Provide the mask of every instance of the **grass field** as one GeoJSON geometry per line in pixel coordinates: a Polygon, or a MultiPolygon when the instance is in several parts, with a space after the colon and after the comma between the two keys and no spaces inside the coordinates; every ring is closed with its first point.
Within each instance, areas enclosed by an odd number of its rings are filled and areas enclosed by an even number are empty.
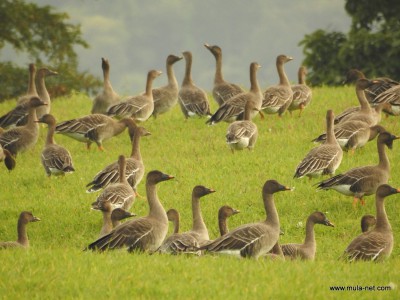
{"type": "MultiPolygon", "coordinates": [[[[19,155],[16,169],[9,173],[4,166],[0,166],[0,241],[16,239],[16,221],[21,210],[30,210],[43,221],[30,224],[28,230],[31,246],[28,251],[0,251],[0,298],[5,299],[58,299],[124,298],[141,299],[157,298],[196,299],[310,299],[318,297],[322,299],[399,299],[400,269],[400,221],[399,217],[400,197],[395,195],[386,200],[386,208],[395,236],[395,245],[391,258],[382,263],[363,263],[347,264],[337,260],[347,245],[360,231],[360,219],[363,214],[374,213],[374,197],[366,197],[366,206],[353,209],[351,199],[333,191],[317,192],[313,185],[319,180],[293,179],[294,170],[299,162],[314,145],[310,141],[325,130],[326,109],[333,109],[337,114],[348,106],[357,104],[353,87],[331,88],[314,88],[313,101],[299,119],[297,111],[292,117],[287,113],[281,119],[274,115],[255,119],[260,135],[254,151],[243,151],[232,154],[225,143],[226,123],[206,127],[204,118],[185,121],[179,107],[155,120],[151,119],[142,124],[153,134],[141,140],[141,151],[147,171],[156,169],[175,176],[174,180],[158,184],[159,197],[166,209],[173,207],[180,211],[182,232],[191,228],[191,189],[199,184],[214,188],[217,192],[202,199],[202,212],[212,239],[218,235],[217,212],[220,206],[227,204],[242,211],[229,220],[229,227],[234,228],[242,224],[262,220],[265,216],[261,198],[261,187],[267,179],[275,179],[283,184],[296,187],[293,192],[280,193],[274,196],[284,234],[280,243],[301,242],[304,237],[304,227],[298,226],[299,222],[305,223],[307,216],[315,210],[324,211],[336,227],[316,226],[317,256],[315,262],[252,260],[207,255],[200,257],[130,254],[123,250],[99,254],[81,251],[85,246],[97,238],[101,225],[101,214],[89,209],[97,194],[85,193],[85,186],[100,169],[117,159],[119,154],[130,155],[130,144],[127,132],[104,143],[105,152],[100,152],[94,147],[88,152],[84,144],[60,135],[56,135],[56,141],[69,149],[73,157],[76,172],[63,178],[47,178],[40,162],[40,154],[47,130],[42,127],[38,144],[35,149],[19,155]],[[330,286],[366,286],[376,289],[371,291],[331,291],[330,286]],[[390,286],[391,290],[377,291],[382,287],[390,286]]],[[[90,113],[91,100],[81,93],[53,101],[52,111],[58,122],[90,113]]],[[[376,140],[352,155],[346,154],[337,172],[343,172],[352,167],[377,163],[376,140]]],[[[392,166],[391,185],[400,187],[400,145],[395,140],[393,150],[387,152],[392,166]]],[[[382,118],[381,124],[394,134],[400,134],[399,118],[382,118]]],[[[140,216],[147,214],[148,209],[146,201],[138,199],[131,210],[140,216]]],[[[0,103],[1,115],[12,108],[15,102],[0,103]]],[[[145,195],[144,180],[139,186],[139,193],[145,195]]]]}

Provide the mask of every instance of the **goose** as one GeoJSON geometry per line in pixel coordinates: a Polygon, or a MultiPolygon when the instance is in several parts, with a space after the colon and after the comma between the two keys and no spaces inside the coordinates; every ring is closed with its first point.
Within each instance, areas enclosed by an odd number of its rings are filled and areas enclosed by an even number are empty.
{"type": "Polygon", "coordinates": [[[107,110],[106,114],[109,116],[116,116],[119,118],[132,118],[136,121],[143,122],[147,120],[152,114],[154,109],[154,104],[153,100],[152,87],[154,79],[158,77],[163,72],[156,70],[150,70],[147,75],[147,77],[145,93],[135,96],[131,97],[119,103],[110,106],[107,110]]]}
{"type": "Polygon", "coordinates": [[[44,123],[48,125],[48,131],[46,139],[45,146],[41,154],[41,161],[47,175],[47,176],[56,175],[65,175],[65,173],[71,173],[75,171],[73,166],[72,159],[71,155],[67,149],[55,143],[54,136],[56,121],[53,115],[49,114],[45,114],[37,121],[40,123],[44,123]]]}
{"type": "Polygon", "coordinates": [[[212,253],[228,254],[240,257],[258,258],[258,257],[268,253],[278,240],[280,232],[279,217],[274,202],[273,195],[277,192],[291,190],[290,188],[286,187],[274,180],[267,180],[264,185],[262,191],[262,195],[267,218],[263,221],[255,223],[245,224],[232,230],[223,236],[219,237],[210,243],[198,248],[201,250],[205,250],[212,253]]]}
{"type": "Polygon", "coordinates": [[[286,55],[279,55],[276,59],[276,66],[279,77],[279,82],[277,85],[271,86],[266,89],[263,94],[263,100],[261,108],[264,112],[268,114],[272,114],[279,113],[279,117],[283,114],[290,105],[293,99],[293,92],[291,88],[291,85],[286,74],[284,70],[284,64],[294,59],[286,55]]]}
{"type": "Polygon", "coordinates": [[[0,242],[0,249],[15,248],[28,248],[29,246],[29,241],[26,227],[29,222],[35,222],[40,221],[40,219],[32,214],[33,213],[28,211],[24,211],[20,213],[20,214],[17,227],[18,238],[16,241],[0,242]]]}
{"type": "MultiPolygon", "coordinates": [[[[255,62],[250,63],[250,91],[242,93],[235,96],[224,102],[206,123],[207,124],[212,125],[217,123],[221,121],[232,122],[243,119],[245,108],[246,103],[251,102],[254,109],[250,115],[251,119],[261,110],[262,96],[261,90],[258,83],[257,76],[257,71],[261,66],[255,62]]],[[[263,117],[262,113],[260,117],[263,117]]]]}
{"type": "MultiPolygon", "coordinates": [[[[143,127],[139,126],[134,127],[129,129],[129,135],[132,141],[132,146],[131,155],[126,160],[126,171],[125,176],[128,182],[134,190],[138,197],[137,188],[138,184],[140,183],[144,175],[145,171],[145,167],[142,158],[139,144],[141,137],[146,136],[152,134],[143,127]]],[[[92,181],[85,186],[88,187],[87,192],[89,193],[97,191],[106,187],[110,184],[118,182],[119,178],[118,167],[118,162],[115,162],[108,165],[95,175],[92,181]]]]}
{"type": "Polygon", "coordinates": [[[307,217],[306,228],[305,239],[303,244],[286,244],[280,245],[285,258],[294,259],[310,260],[314,260],[316,251],[316,244],[314,228],[314,224],[322,224],[322,225],[334,227],[334,224],[330,222],[324,213],[317,211],[307,217]]]}
{"type": "Polygon", "coordinates": [[[207,93],[204,90],[196,86],[193,81],[191,73],[192,61],[192,53],[189,51],[184,51],[182,54],[185,59],[186,65],[184,78],[180,89],[178,93],[178,97],[180,106],[185,119],[195,116],[211,116],[210,109],[207,93]]]}
{"type": "Polygon", "coordinates": [[[373,228],[376,224],[376,220],[375,216],[369,214],[365,214],[361,219],[361,232],[363,233],[368,231],[373,228]]]}
{"type": "Polygon", "coordinates": [[[376,191],[375,206],[376,204],[376,224],[374,229],[364,232],[355,238],[346,248],[341,258],[350,262],[360,260],[369,261],[367,260],[380,261],[390,256],[393,248],[393,232],[386,213],[384,203],[385,197],[399,193],[400,189],[394,188],[387,184],[383,184],[378,187],[376,191]]]}
{"type": "Polygon", "coordinates": [[[387,103],[390,105],[389,108],[384,108],[384,112],[390,115],[399,116],[400,114],[400,84],[398,84],[383,92],[376,97],[373,102],[373,105],[377,105],[381,103],[387,103]]]}
{"type": "Polygon", "coordinates": [[[121,155],[118,158],[118,165],[119,181],[107,186],[92,204],[92,209],[99,209],[102,202],[109,201],[114,209],[119,207],[128,210],[131,208],[135,200],[135,193],[133,189],[129,184],[125,176],[121,175],[126,173],[126,161],[125,156],[121,155]]]}
{"type": "Polygon", "coordinates": [[[15,158],[19,152],[22,152],[33,147],[36,143],[38,139],[39,131],[39,127],[36,121],[36,108],[42,105],[46,105],[38,97],[34,96],[25,104],[29,109],[28,120],[26,125],[9,129],[0,134],[0,144],[2,148],[8,150],[15,158]]]}
{"type": "Polygon", "coordinates": [[[174,227],[173,232],[173,234],[175,234],[179,233],[180,227],[180,216],[179,212],[175,209],[171,208],[166,212],[168,220],[168,221],[172,222],[174,227]]]}
{"type": "Polygon", "coordinates": [[[388,132],[384,132],[378,135],[377,145],[379,160],[378,165],[370,165],[353,168],[344,173],[335,176],[326,180],[317,183],[317,189],[327,190],[332,189],[342,194],[354,197],[353,205],[354,207],[359,199],[363,206],[365,203],[362,197],[374,194],[379,186],[388,182],[390,174],[390,163],[385,151],[385,145],[390,149],[392,149],[393,141],[400,138],[388,132]]]}
{"type": "Polygon", "coordinates": [[[152,91],[154,105],[154,109],[152,114],[155,119],[158,115],[163,114],[167,112],[173,108],[178,102],[178,96],[179,88],[177,80],[174,73],[173,66],[176,62],[180,61],[183,57],[172,55],[168,55],[166,62],[166,67],[168,80],[168,84],[164,86],[158,88],[154,88],[152,91]]]}
{"type": "MultiPolygon", "coordinates": [[[[344,122],[349,119],[361,110],[361,109],[360,105],[356,107],[350,107],[346,109],[338,115],[336,116],[334,121],[335,125],[340,124],[344,118],[345,121],[342,122],[344,122]]],[[[371,113],[374,118],[375,118],[376,124],[380,123],[381,119],[381,115],[382,111],[390,111],[392,106],[388,103],[381,103],[372,107],[371,108],[371,113]]]]}
{"type": "Polygon", "coordinates": [[[46,105],[38,107],[36,110],[37,118],[40,118],[46,114],[49,114],[51,110],[51,99],[45,84],[45,78],[49,76],[55,76],[59,74],[55,71],[51,70],[47,68],[40,68],[37,72],[37,82],[38,80],[37,90],[39,98],[43,101],[46,105]]]}
{"type": "Polygon", "coordinates": [[[123,223],[114,229],[108,234],[90,244],[87,248],[87,250],[91,250],[104,251],[108,249],[112,250],[125,247],[129,252],[136,251],[140,251],[153,253],[160,247],[168,231],[168,219],[165,211],[158,197],[157,192],[156,185],[161,182],[174,178],[173,176],[165,174],[157,170],[153,170],[147,174],[146,183],[147,198],[150,210],[147,216],[134,219],[123,223]]]}
{"type": "Polygon", "coordinates": [[[290,112],[291,115],[294,110],[300,110],[299,116],[301,116],[302,112],[306,106],[308,106],[311,101],[312,97],[312,92],[311,88],[307,85],[305,79],[307,74],[307,70],[305,66],[301,66],[298,71],[298,84],[292,85],[291,88],[293,92],[293,99],[291,103],[288,108],[289,114],[290,112]]]}
{"type": "Polygon", "coordinates": [[[56,133],[65,135],[78,141],[86,143],[87,149],[89,150],[92,143],[95,142],[97,145],[99,150],[104,151],[103,144],[104,141],[120,134],[128,127],[129,128],[136,126],[134,122],[131,118],[125,118],[118,121],[108,116],[101,114],[92,114],[81,117],[61,122],[56,125],[56,133]]]}
{"type": "Polygon", "coordinates": [[[136,215],[122,208],[117,208],[113,209],[113,206],[110,201],[103,201],[99,207],[99,210],[102,212],[103,216],[103,222],[102,227],[100,231],[99,238],[109,233],[116,227],[120,225],[122,220],[132,217],[136,216],[136,215]]]}
{"type": "Polygon", "coordinates": [[[251,121],[251,115],[255,110],[257,113],[258,109],[254,105],[256,104],[251,101],[247,101],[245,107],[245,111],[243,120],[239,121],[235,121],[228,126],[226,136],[226,142],[231,149],[232,153],[236,150],[242,150],[245,148],[252,150],[254,147],[258,137],[258,129],[256,124],[251,121]]]}
{"type": "Polygon", "coordinates": [[[293,178],[301,178],[306,175],[309,179],[322,175],[329,175],[333,174],[339,166],[342,160],[343,152],[340,146],[335,137],[334,132],[333,125],[334,115],[332,110],[328,110],[326,117],[327,137],[326,141],[322,144],[310,150],[309,152],[297,167],[293,178]]]}
{"type": "Polygon", "coordinates": [[[192,228],[190,231],[182,233],[176,233],[170,236],[164,241],[159,250],[160,253],[178,254],[183,253],[193,253],[199,255],[198,247],[204,243],[209,240],[209,236],[207,228],[203,220],[200,208],[200,198],[215,192],[215,190],[206,187],[201,185],[193,187],[192,196],[192,209],[193,219],[192,228]]]}
{"type": "Polygon", "coordinates": [[[110,78],[110,64],[108,58],[101,58],[102,63],[101,65],[103,73],[103,90],[94,98],[91,111],[92,114],[106,114],[107,109],[108,107],[117,103],[120,101],[120,96],[114,90],[111,83],[110,78]]]}
{"type": "Polygon", "coordinates": [[[233,208],[229,206],[225,205],[224,204],[218,211],[218,225],[220,233],[220,236],[222,236],[228,233],[229,231],[227,224],[227,219],[232,216],[236,214],[240,213],[240,211],[233,208]]]}
{"type": "Polygon", "coordinates": [[[215,58],[216,63],[216,67],[214,79],[214,84],[212,92],[213,98],[217,103],[219,107],[220,106],[229,99],[235,96],[244,92],[244,90],[239,86],[235,84],[225,81],[222,72],[222,50],[219,46],[215,45],[210,45],[206,43],[204,45],[211,53],[215,58]]]}

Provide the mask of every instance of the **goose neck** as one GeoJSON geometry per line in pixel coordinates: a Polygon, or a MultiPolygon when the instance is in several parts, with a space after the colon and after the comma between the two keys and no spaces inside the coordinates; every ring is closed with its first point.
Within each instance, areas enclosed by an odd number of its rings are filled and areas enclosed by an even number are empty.
{"type": "Polygon", "coordinates": [[[285,72],[284,68],[284,64],[281,62],[277,62],[277,64],[276,65],[279,78],[279,82],[281,86],[282,85],[290,86],[290,83],[288,78],[285,72]]]}
{"type": "Polygon", "coordinates": [[[274,202],[273,195],[274,194],[266,194],[264,197],[264,205],[267,218],[266,219],[266,223],[277,227],[278,229],[280,225],[279,218],[274,202]]]}
{"type": "Polygon", "coordinates": [[[140,134],[136,133],[135,132],[134,137],[132,143],[131,158],[133,158],[139,161],[142,161],[142,158],[140,150],[140,134]]]}
{"type": "Polygon", "coordinates": [[[152,183],[147,183],[146,186],[146,190],[147,198],[149,206],[149,216],[153,217],[165,223],[166,224],[168,224],[168,219],[165,211],[164,208],[159,200],[157,192],[157,188],[156,184],[152,183]]]}
{"type": "Polygon", "coordinates": [[[306,228],[304,245],[310,246],[314,246],[315,244],[315,238],[314,225],[315,225],[314,221],[309,218],[306,223],[306,228]]]}
{"type": "Polygon", "coordinates": [[[206,226],[202,217],[202,215],[200,207],[200,198],[196,196],[192,196],[192,209],[193,221],[192,230],[198,232],[203,232],[208,234],[208,232],[206,226]]]}
{"type": "Polygon", "coordinates": [[[391,230],[391,226],[388,219],[385,208],[384,203],[384,198],[378,197],[377,196],[376,203],[376,222],[375,229],[379,230],[380,229],[391,230]]]}
{"type": "Polygon", "coordinates": [[[102,212],[103,216],[103,224],[100,232],[100,236],[101,236],[108,234],[111,230],[112,232],[113,227],[113,223],[111,219],[111,211],[104,211],[102,212]]]}
{"type": "Polygon", "coordinates": [[[17,242],[22,245],[26,247],[29,246],[29,242],[26,229],[26,225],[27,225],[26,221],[19,219],[18,222],[17,230],[18,232],[18,238],[17,242]]]}

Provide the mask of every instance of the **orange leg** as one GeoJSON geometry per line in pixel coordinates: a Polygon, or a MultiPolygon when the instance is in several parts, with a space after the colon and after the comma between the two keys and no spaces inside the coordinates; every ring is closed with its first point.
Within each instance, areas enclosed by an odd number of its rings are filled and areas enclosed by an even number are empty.
{"type": "Polygon", "coordinates": [[[355,208],[356,208],[358,200],[360,199],[356,197],[354,197],[352,205],[354,209],[355,208]]]}

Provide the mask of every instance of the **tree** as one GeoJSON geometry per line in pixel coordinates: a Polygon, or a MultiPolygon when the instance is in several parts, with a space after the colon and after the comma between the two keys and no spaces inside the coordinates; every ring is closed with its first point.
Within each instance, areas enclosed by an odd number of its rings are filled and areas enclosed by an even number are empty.
{"type": "MultiPolygon", "coordinates": [[[[26,3],[22,0],[4,0],[0,2],[0,49],[9,44],[18,52],[23,52],[27,54],[29,58],[39,66],[43,65],[45,62],[62,75],[64,87],[58,85],[53,91],[53,96],[58,93],[73,89],[78,90],[82,89],[89,90],[97,88],[100,83],[98,79],[87,73],[79,73],[77,70],[78,63],[77,56],[74,50],[74,46],[81,46],[87,49],[88,45],[83,39],[79,25],[74,25],[67,22],[69,18],[68,14],[53,12],[53,8],[49,6],[40,7],[32,3],[26,3]]],[[[21,87],[19,83],[23,77],[23,90],[26,91],[27,66],[23,67],[11,62],[0,62],[1,77],[0,88],[0,98],[2,99],[17,96],[21,94],[21,87]]]]}
{"type": "Polygon", "coordinates": [[[347,35],[339,32],[326,32],[320,29],[308,35],[299,43],[303,48],[305,56],[303,63],[310,69],[309,76],[310,83],[314,85],[328,84],[333,85],[341,84],[348,69],[355,68],[364,72],[368,78],[385,76],[400,80],[400,22],[398,18],[400,11],[400,2],[396,0],[346,0],[345,9],[352,18],[352,25],[347,35]]]}

